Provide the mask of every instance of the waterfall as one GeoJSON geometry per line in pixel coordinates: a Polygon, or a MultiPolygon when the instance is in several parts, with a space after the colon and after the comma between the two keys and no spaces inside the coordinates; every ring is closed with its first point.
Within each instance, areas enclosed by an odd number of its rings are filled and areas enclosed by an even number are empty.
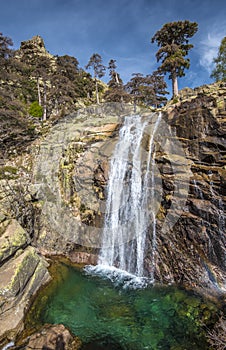
{"type": "Polygon", "coordinates": [[[218,221],[219,231],[224,233],[225,231],[225,210],[224,205],[222,199],[220,195],[215,193],[214,188],[214,183],[212,179],[213,174],[211,170],[209,170],[209,174],[208,175],[210,180],[209,181],[210,191],[212,199],[212,202],[217,206],[218,210],[218,221]]]}
{"type": "Polygon", "coordinates": [[[152,225],[151,246],[151,257],[152,267],[151,278],[154,279],[154,270],[156,247],[156,221],[154,208],[155,186],[155,182],[154,167],[155,163],[154,156],[154,137],[158,127],[161,117],[161,113],[157,114],[153,113],[149,119],[136,115],[125,117],[124,123],[119,132],[119,137],[111,160],[106,205],[105,221],[103,233],[102,246],[99,258],[99,264],[111,267],[114,266],[137,276],[144,276],[144,261],[146,250],[146,239],[148,231],[152,225]],[[144,147],[144,138],[149,139],[148,146],[144,147]]]}

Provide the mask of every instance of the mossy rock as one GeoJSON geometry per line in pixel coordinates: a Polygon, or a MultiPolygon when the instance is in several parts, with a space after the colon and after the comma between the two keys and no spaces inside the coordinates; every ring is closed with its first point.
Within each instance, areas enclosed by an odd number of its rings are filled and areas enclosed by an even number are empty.
{"type": "Polygon", "coordinates": [[[14,297],[23,291],[23,290],[34,273],[39,263],[40,259],[33,247],[28,247],[23,253],[16,258],[11,260],[4,264],[4,268],[0,269],[0,295],[7,297],[14,297]]]}
{"type": "Polygon", "coordinates": [[[0,237],[0,262],[2,262],[7,259],[14,254],[19,249],[26,246],[28,243],[29,239],[27,233],[15,219],[10,220],[12,221],[5,221],[0,224],[0,232],[3,231],[1,236],[0,237]]]}
{"type": "Polygon", "coordinates": [[[17,175],[18,169],[16,167],[10,166],[4,166],[0,167],[0,180],[4,179],[11,180],[9,179],[14,179],[18,177],[17,175]]]}

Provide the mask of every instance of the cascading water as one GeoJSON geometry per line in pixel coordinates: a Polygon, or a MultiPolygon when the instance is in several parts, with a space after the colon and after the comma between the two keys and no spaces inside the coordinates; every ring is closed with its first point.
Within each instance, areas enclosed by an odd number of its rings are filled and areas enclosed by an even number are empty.
{"type": "Polygon", "coordinates": [[[136,115],[125,117],[124,123],[120,130],[118,142],[116,146],[111,160],[106,207],[105,223],[103,233],[102,246],[99,259],[99,264],[110,267],[114,266],[131,274],[138,276],[144,276],[144,261],[146,245],[146,236],[152,221],[152,253],[151,251],[152,270],[150,278],[154,280],[154,270],[156,246],[156,221],[154,209],[154,188],[155,184],[154,167],[154,136],[157,130],[161,118],[161,114],[151,114],[151,129],[146,127],[150,121],[146,116],[146,118],[136,115]],[[148,151],[143,147],[144,135],[149,139],[148,151]]]}

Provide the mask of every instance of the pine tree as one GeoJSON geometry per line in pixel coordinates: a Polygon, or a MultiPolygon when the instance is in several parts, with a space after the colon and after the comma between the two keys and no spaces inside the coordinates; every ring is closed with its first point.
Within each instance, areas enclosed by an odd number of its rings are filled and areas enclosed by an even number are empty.
{"type": "Polygon", "coordinates": [[[167,100],[168,99],[164,96],[168,94],[168,91],[166,90],[167,86],[163,76],[158,73],[158,71],[154,71],[151,75],[147,75],[144,78],[143,82],[144,86],[143,95],[143,101],[146,105],[150,106],[159,107],[166,104],[167,100]]]}
{"type": "Polygon", "coordinates": [[[169,93],[166,90],[166,84],[163,76],[156,71],[152,75],[148,75],[144,76],[140,73],[134,73],[130,81],[126,85],[126,89],[130,94],[133,98],[134,104],[143,104],[155,107],[159,107],[167,102],[167,98],[163,96],[169,93]]]}
{"type": "Polygon", "coordinates": [[[99,99],[98,82],[97,78],[102,78],[105,74],[106,67],[102,64],[102,58],[98,53],[94,53],[90,58],[90,59],[88,63],[85,68],[87,69],[92,68],[94,76],[96,89],[96,96],[97,104],[100,104],[99,99]]]}
{"type": "Polygon", "coordinates": [[[142,101],[143,97],[143,87],[144,79],[143,74],[139,73],[134,73],[133,72],[132,77],[128,83],[125,86],[126,91],[132,96],[133,101],[135,105],[142,101]]]}
{"type": "Polygon", "coordinates": [[[108,83],[108,90],[105,92],[104,97],[106,101],[111,102],[127,102],[131,99],[130,98],[129,94],[125,91],[123,84],[123,82],[116,70],[117,66],[116,65],[116,60],[111,59],[109,62],[108,67],[110,79],[108,83]]]}
{"type": "Polygon", "coordinates": [[[214,81],[226,81],[226,37],[224,37],[221,42],[221,44],[218,51],[218,56],[213,60],[216,65],[216,67],[214,68],[210,77],[214,79],[216,80],[214,81]]]}
{"type": "Polygon", "coordinates": [[[160,48],[156,54],[157,61],[162,61],[162,63],[158,70],[159,72],[164,74],[169,73],[169,77],[172,81],[173,96],[178,96],[178,86],[177,77],[181,77],[185,75],[184,70],[190,67],[190,60],[185,58],[188,54],[189,50],[194,46],[191,44],[189,44],[189,39],[197,32],[198,28],[198,23],[192,22],[186,20],[175,22],[167,23],[152,37],[151,41],[152,43],[157,42],[157,44],[160,48]]]}
{"type": "Polygon", "coordinates": [[[8,48],[11,46],[13,46],[13,42],[11,38],[2,35],[4,34],[0,32],[0,59],[4,59],[5,60],[11,56],[12,54],[12,49],[8,48]]]}
{"type": "Polygon", "coordinates": [[[8,77],[7,66],[8,68],[9,59],[12,55],[13,54],[13,50],[9,47],[12,46],[13,46],[13,42],[11,38],[2,35],[4,34],[0,32],[0,68],[1,78],[6,78],[8,77]]]}

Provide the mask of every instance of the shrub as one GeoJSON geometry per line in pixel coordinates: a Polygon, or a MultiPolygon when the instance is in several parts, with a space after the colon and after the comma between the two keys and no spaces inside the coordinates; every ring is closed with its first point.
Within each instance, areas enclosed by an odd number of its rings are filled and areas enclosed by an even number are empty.
{"type": "Polygon", "coordinates": [[[43,108],[39,105],[38,101],[34,101],[30,106],[29,110],[29,114],[34,117],[41,118],[43,115],[43,108]]]}

